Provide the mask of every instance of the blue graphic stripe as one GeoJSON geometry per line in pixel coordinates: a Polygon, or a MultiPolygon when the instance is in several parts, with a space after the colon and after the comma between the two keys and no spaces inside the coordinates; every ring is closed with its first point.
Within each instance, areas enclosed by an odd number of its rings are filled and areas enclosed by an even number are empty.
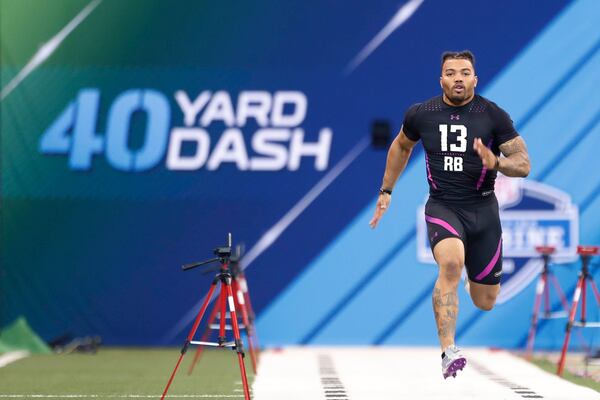
{"type": "Polygon", "coordinates": [[[438,277],[425,286],[424,290],[417,295],[412,302],[410,302],[406,308],[382,331],[382,333],[373,340],[372,344],[379,345],[383,344],[391,334],[407,320],[418,308],[421,303],[431,296],[438,277]]]}
{"type": "Polygon", "coordinates": [[[600,194],[600,184],[598,184],[592,191],[582,202],[580,206],[580,209],[582,212],[586,210],[600,194]]]}
{"type": "MultiPolygon", "coordinates": [[[[571,139],[562,149],[565,150],[573,149],[591,133],[598,123],[600,123],[600,109],[588,124],[584,126],[581,130],[574,135],[571,139]]],[[[537,180],[544,181],[548,176],[552,172],[563,162],[566,160],[565,153],[559,151],[554,157],[540,173],[537,177],[537,180]]]]}
{"type": "Polygon", "coordinates": [[[566,86],[572,79],[592,58],[600,48],[600,40],[598,40],[590,50],[586,53],[567,71],[564,74],[557,83],[543,94],[539,100],[525,115],[522,120],[520,120],[517,126],[517,130],[523,129],[528,124],[532,118],[540,112],[544,106],[566,86]]]}
{"type": "MultiPolygon", "coordinates": [[[[437,267],[432,265],[419,265],[415,251],[415,240],[411,241],[387,263],[392,267],[379,272],[374,280],[346,305],[344,309],[336,315],[311,343],[318,344],[343,343],[347,344],[364,343],[370,343],[382,334],[391,321],[396,319],[399,311],[403,309],[405,304],[410,302],[419,297],[419,292],[437,277],[437,267]],[[362,324],[355,324],[358,315],[363,316],[370,322],[362,324]]],[[[432,322],[430,312],[424,313],[415,308],[409,316],[419,325],[426,321],[432,322]]],[[[430,335],[414,335],[414,330],[403,330],[402,334],[412,340],[420,340],[430,335]]],[[[423,185],[425,181],[420,175],[419,180],[423,185]]],[[[404,215],[402,221],[409,220],[404,215]]],[[[411,206],[413,210],[417,205],[411,206]]],[[[415,220],[413,215],[410,220],[415,220]]],[[[422,218],[418,213],[417,218],[422,218]]]]}
{"type": "Polygon", "coordinates": [[[569,193],[573,203],[583,205],[590,193],[600,180],[600,174],[595,174],[595,169],[593,160],[597,159],[597,153],[600,146],[600,124],[597,124],[589,134],[570,152],[566,156],[565,162],[548,175],[545,180],[557,188],[569,193]],[[573,184],[580,181],[583,184],[573,184]]]}
{"type": "Polygon", "coordinates": [[[317,322],[313,329],[301,340],[301,344],[309,344],[325,327],[333,318],[337,314],[347,306],[353,298],[363,291],[373,280],[378,275],[376,274],[393,264],[388,261],[396,256],[416,235],[416,229],[414,226],[398,243],[375,264],[361,280],[357,282],[339,302],[330,309],[330,310],[321,320],[317,322]]]}
{"type": "Polygon", "coordinates": [[[475,324],[481,317],[485,315],[485,313],[481,311],[476,311],[466,320],[459,326],[457,328],[455,334],[455,341],[459,341],[475,324]]]}
{"type": "Polygon", "coordinates": [[[515,121],[521,121],[534,106],[542,99],[541,95],[547,92],[547,88],[556,84],[566,71],[572,68],[574,60],[580,59],[600,37],[600,32],[597,28],[597,22],[600,12],[597,0],[580,0],[571,3],[549,23],[537,37],[505,68],[500,73],[487,87],[488,93],[493,93],[493,100],[503,107],[510,105],[510,114],[515,121]],[[525,87],[527,90],[518,90],[525,87]]]}

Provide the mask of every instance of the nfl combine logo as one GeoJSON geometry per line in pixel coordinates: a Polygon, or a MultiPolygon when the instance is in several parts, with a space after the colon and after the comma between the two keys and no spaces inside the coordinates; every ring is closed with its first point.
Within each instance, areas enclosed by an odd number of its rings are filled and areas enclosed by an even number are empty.
{"type": "MultiPolygon", "coordinates": [[[[543,263],[535,250],[536,246],[552,246],[557,249],[552,258],[557,262],[569,262],[577,260],[576,249],[579,239],[579,216],[577,206],[572,203],[569,195],[553,187],[530,180],[507,178],[499,173],[495,186],[495,194],[498,199],[503,235],[503,264],[501,293],[498,298],[497,304],[505,302],[525,288],[538,275],[543,263]]],[[[419,261],[427,263],[435,263],[429,246],[423,205],[417,210],[417,256],[419,261]]]]}

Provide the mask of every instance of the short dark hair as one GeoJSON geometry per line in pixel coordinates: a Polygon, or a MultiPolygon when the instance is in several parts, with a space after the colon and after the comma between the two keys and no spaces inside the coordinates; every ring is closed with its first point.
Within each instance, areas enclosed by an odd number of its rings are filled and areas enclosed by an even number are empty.
{"type": "Polygon", "coordinates": [[[451,59],[465,59],[470,61],[474,69],[475,65],[475,57],[473,54],[470,50],[464,50],[462,51],[446,51],[442,53],[441,60],[441,68],[443,68],[443,65],[446,60],[451,59]]]}

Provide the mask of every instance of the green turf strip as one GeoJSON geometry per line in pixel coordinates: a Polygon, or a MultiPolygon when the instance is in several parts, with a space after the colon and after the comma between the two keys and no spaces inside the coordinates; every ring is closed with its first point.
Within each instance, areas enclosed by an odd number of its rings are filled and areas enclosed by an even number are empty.
{"type": "MultiPolygon", "coordinates": [[[[103,348],[96,354],[36,355],[18,361],[0,369],[0,394],[31,395],[93,395],[104,396],[127,395],[161,395],[180,354],[178,349],[137,349],[103,348]]],[[[238,395],[243,399],[243,392],[234,390],[242,388],[237,354],[231,350],[206,350],[191,376],[187,376],[187,370],[193,359],[196,347],[188,351],[169,390],[169,395],[238,395]]],[[[253,378],[250,356],[246,354],[245,363],[250,384],[253,378]]]]}
{"type": "MultiPolygon", "coordinates": [[[[600,392],[600,383],[590,378],[586,378],[575,375],[571,373],[565,369],[562,377],[567,380],[576,384],[583,386],[589,387],[599,392],[600,392]]],[[[540,358],[535,358],[530,361],[545,371],[555,374],[557,369],[556,363],[550,361],[546,359],[540,358]]]]}

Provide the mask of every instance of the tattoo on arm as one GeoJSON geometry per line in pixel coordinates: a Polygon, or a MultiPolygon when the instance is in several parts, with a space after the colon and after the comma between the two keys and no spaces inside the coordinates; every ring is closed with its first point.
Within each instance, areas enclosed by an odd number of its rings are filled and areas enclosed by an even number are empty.
{"type": "Polygon", "coordinates": [[[499,146],[500,150],[505,157],[499,160],[498,170],[507,176],[514,177],[526,177],[530,171],[530,162],[526,145],[523,139],[519,135],[517,137],[506,142],[499,146]]]}

